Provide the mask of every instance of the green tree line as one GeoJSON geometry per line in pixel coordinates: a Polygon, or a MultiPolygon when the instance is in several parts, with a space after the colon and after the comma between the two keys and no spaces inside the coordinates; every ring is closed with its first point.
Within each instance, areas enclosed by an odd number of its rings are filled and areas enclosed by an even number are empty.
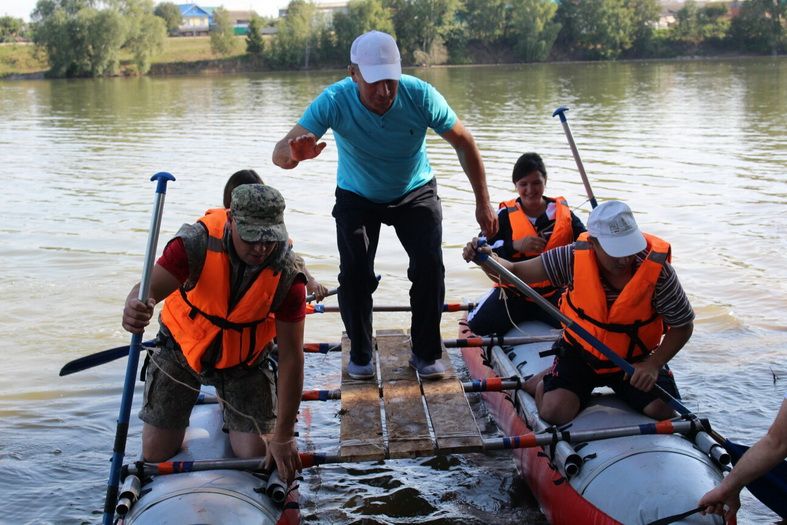
{"type": "Polygon", "coordinates": [[[32,39],[35,44],[45,49],[49,60],[51,76],[66,77],[106,76],[118,73],[120,50],[127,50],[131,55],[138,72],[145,73],[149,70],[151,57],[161,50],[166,34],[166,26],[163,19],[153,15],[153,0],[39,0],[31,16],[32,39]]]}
{"type": "MultiPolygon", "coordinates": [[[[336,12],[330,19],[308,0],[291,0],[286,16],[273,22],[255,17],[250,24],[245,47],[254,64],[269,68],[290,69],[333,67],[347,64],[350,45],[355,36],[372,29],[389,32],[397,38],[405,65],[522,62],[575,59],[586,60],[667,57],[692,54],[744,53],[779,54],[787,52],[787,0],[749,0],[737,3],[734,11],[728,2],[699,3],[687,0],[675,15],[675,23],[669,28],[656,27],[662,10],[658,0],[429,0],[350,0],[346,12],[336,12]],[[268,39],[262,36],[263,26],[274,24],[277,33],[268,39]]],[[[140,74],[150,68],[150,57],[157,53],[167,33],[174,34],[181,19],[173,3],[164,2],[154,8],[151,0],[39,0],[30,27],[34,42],[46,50],[55,76],[95,76],[113,74],[118,68],[118,54],[122,48],[130,51],[140,74]]],[[[221,8],[214,11],[214,24],[211,30],[211,47],[217,55],[228,55],[234,51],[233,25],[227,12],[221,8]]]]}

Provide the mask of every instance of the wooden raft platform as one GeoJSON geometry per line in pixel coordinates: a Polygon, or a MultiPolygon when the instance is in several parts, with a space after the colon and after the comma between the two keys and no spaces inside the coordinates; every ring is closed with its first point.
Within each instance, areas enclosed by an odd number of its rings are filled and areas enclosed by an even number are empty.
{"type": "Polygon", "coordinates": [[[346,371],[349,355],[349,341],[345,336],[342,340],[342,362],[340,456],[348,460],[370,461],[482,450],[483,442],[462,386],[445,352],[441,361],[447,370],[442,379],[421,381],[409,364],[411,349],[411,338],[400,330],[377,331],[373,361],[378,371],[373,380],[357,380],[350,378],[346,371]]]}

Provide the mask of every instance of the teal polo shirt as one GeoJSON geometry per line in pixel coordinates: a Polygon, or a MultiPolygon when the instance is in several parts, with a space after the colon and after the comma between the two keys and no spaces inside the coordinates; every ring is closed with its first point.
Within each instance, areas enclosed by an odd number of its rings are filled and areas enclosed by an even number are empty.
{"type": "Polygon", "coordinates": [[[338,152],[337,184],[339,188],[353,192],[377,203],[388,203],[429,182],[434,176],[426,152],[426,132],[429,127],[439,134],[449,131],[457,121],[457,117],[444,98],[433,86],[413,76],[401,75],[397,95],[390,109],[382,116],[369,110],[361,103],[356,84],[348,77],[327,87],[309,106],[298,124],[320,138],[329,128],[333,130],[338,152]]]}

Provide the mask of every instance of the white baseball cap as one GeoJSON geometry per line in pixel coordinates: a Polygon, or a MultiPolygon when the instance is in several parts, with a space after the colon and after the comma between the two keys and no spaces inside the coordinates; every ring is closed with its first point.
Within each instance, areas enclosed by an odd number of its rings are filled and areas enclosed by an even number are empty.
{"type": "Polygon", "coordinates": [[[401,57],[396,42],[392,36],[383,32],[372,30],[357,37],[351,47],[350,57],[351,63],[358,65],[362,76],[365,82],[372,83],[385,79],[399,80],[401,76],[401,57]]]}
{"type": "Polygon", "coordinates": [[[588,222],[588,234],[597,239],[605,252],[612,257],[626,257],[637,253],[645,249],[647,245],[645,238],[640,231],[629,207],[623,202],[614,200],[605,202],[599,205],[591,212],[588,222]]]}

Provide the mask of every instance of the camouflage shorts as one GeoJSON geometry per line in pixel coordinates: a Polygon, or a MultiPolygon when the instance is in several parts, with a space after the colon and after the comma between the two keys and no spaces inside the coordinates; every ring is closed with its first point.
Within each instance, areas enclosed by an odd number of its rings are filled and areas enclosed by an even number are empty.
{"type": "Polygon", "coordinates": [[[217,394],[223,403],[224,426],[227,431],[272,433],[276,418],[276,403],[275,380],[273,372],[264,365],[245,369],[239,368],[198,374],[189,367],[182,353],[175,348],[156,348],[147,367],[143,405],[138,415],[142,421],[160,428],[171,429],[188,427],[191,410],[197,399],[201,384],[214,386],[217,394]]]}

